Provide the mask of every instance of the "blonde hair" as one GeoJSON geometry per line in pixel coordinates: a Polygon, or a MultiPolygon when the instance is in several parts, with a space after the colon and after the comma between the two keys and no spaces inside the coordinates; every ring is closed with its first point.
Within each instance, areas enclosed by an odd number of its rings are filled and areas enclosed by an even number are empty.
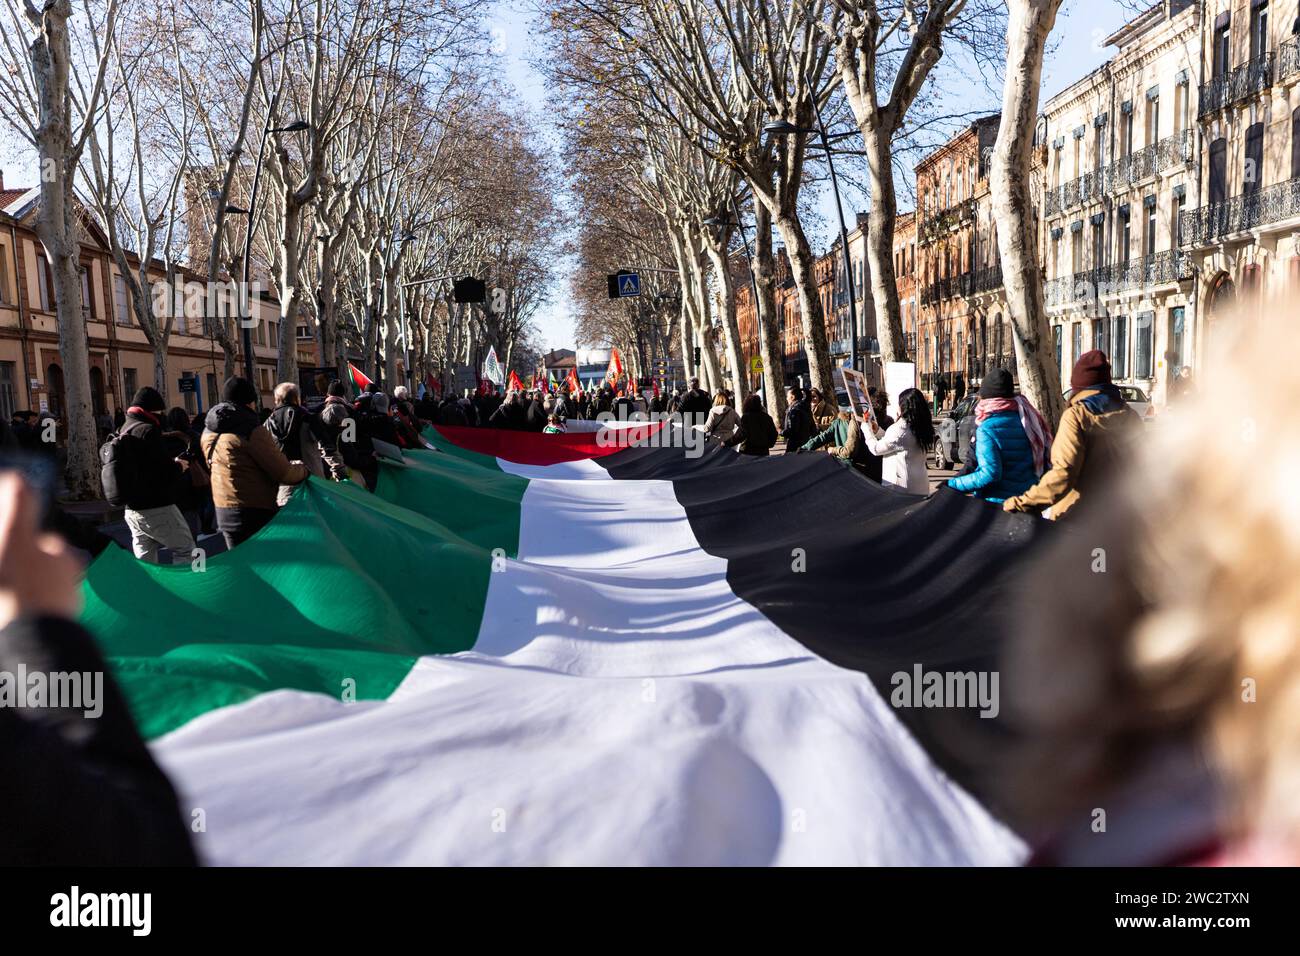
{"type": "Polygon", "coordinates": [[[299,396],[299,390],[296,384],[288,382],[281,382],[275,387],[273,395],[276,406],[279,406],[291,403],[297,404],[299,396]]]}
{"type": "Polygon", "coordinates": [[[1022,810],[1047,821],[1133,782],[1158,754],[1185,744],[1207,761],[1218,789],[1218,834],[1230,842],[1300,846],[1300,505],[1295,485],[1300,469],[1300,426],[1289,398],[1292,358],[1255,320],[1224,318],[1223,327],[1245,330],[1230,352],[1207,364],[1200,393],[1169,409],[1145,434],[1133,466],[1101,501],[1064,526],[1027,590],[1040,596],[1025,607],[1024,628],[1008,649],[1010,705],[1029,733],[1014,791],[1022,810]]]}

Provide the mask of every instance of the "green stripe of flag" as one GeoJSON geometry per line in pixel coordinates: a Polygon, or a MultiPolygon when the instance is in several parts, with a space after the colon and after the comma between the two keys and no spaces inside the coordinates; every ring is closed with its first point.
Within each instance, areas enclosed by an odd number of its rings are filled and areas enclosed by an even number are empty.
{"type": "Polygon", "coordinates": [[[473,646],[483,616],[494,548],[517,557],[521,498],[528,481],[434,452],[415,452],[406,468],[384,466],[376,495],[351,485],[310,479],[268,526],[233,552],[212,556],[201,573],[190,566],[160,567],[140,562],[120,548],[111,547],[88,568],[83,622],[99,638],[146,737],[158,736],[205,712],[278,689],[313,691],[338,697],[351,686],[357,699],[386,699],[421,655],[458,652],[473,646]]]}

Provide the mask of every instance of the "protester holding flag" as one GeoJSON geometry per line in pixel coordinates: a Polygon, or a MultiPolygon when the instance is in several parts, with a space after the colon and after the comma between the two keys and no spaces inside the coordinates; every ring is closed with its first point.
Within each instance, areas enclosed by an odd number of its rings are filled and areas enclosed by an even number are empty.
{"type": "Polygon", "coordinates": [[[131,531],[133,552],[137,558],[158,563],[162,549],[167,549],[173,561],[187,562],[195,545],[190,526],[176,504],[177,478],[188,469],[188,462],[170,453],[163,439],[162,418],[166,405],[159,392],[147,386],[137,391],[127,412],[125,423],[109,445],[105,445],[103,472],[105,489],[111,501],[125,509],[125,519],[131,531]]]}
{"type": "Polygon", "coordinates": [[[1111,380],[1111,366],[1105,354],[1098,349],[1083,354],[1076,363],[1071,376],[1072,393],[1052,445],[1051,466],[1035,485],[1023,493],[1006,499],[1002,505],[1006,511],[1039,512],[1050,507],[1052,519],[1057,519],[1076,506],[1118,470],[1128,455],[1128,445],[1141,421],[1111,380]]]}
{"type": "Polygon", "coordinates": [[[496,428],[521,431],[528,430],[527,410],[520,397],[520,393],[516,391],[510,391],[500,406],[493,412],[488,420],[488,426],[496,428]]]}
{"type": "Polygon", "coordinates": [[[736,433],[725,444],[730,447],[738,446],[741,454],[764,457],[768,456],[778,437],[776,427],[757,395],[751,394],[745,400],[736,433]]]}
{"type": "Polygon", "coordinates": [[[980,400],[976,407],[976,470],[949,480],[947,484],[952,489],[996,503],[1029,490],[1045,470],[1051,438],[1050,427],[1026,397],[1016,395],[1010,371],[999,368],[985,376],[979,392],[980,400]]]}
{"type": "Polygon", "coordinates": [[[834,404],[826,400],[822,392],[814,387],[809,390],[809,404],[815,430],[819,432],[831,426],[838,418],[839,410],[834,404]]]}
{"type": "Polygon", "coordinates": [[[299,462],[291,462],[276,446],[271,434],[259,421],[256,411],[257,393],[252,383],[241,377],[231,377],[223,386],[221,403],[209,410],[201,443],[209,463],[218,527],[230,549],[252,536],[273,518],[276,513],[278,486],[298,484],[307,478],[307,469],[299,462]]]}
{"type": "Polygon", "coordinates": [[[796,385],[787,388],[788,402],[782,433],[787,448],[795,449],[803,445],[816,431],[810,407],[801,388],[796,385]]]}
{"type": "Polygon", "coordinates": [[[704,433],[709,437],[723,443],[728,442],[734,435],[739,425],[739,416],[732,405],[725,391],[720,390],[715,394],[713,405],[704,424],[704,433]]]}

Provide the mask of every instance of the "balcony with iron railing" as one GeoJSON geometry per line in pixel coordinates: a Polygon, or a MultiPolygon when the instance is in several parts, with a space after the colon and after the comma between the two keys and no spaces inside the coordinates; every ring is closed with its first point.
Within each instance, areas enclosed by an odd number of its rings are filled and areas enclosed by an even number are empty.
{"type": "Polygon", "coordinates": [[[1183,248],[1194,248],[1210,245],[1233,236],[1300,216],[1300,176],[1240,194],[1227,201],[1183,211],[1180,216],[1180,228],[1183,248]]]}
{"type": "Polygon", "coordinates": [[[975,198],[971,197],[922,220],[918,230],[918,241],[923,245],[936,241],[944,235],[961,225],[974,219],[975,215],[975,198]]]}
{"type": "Polygon", "coordinates": [[[1292,35],[1280,44],[1278,56],[1277,78],[1280,83],[1300,73],[1300,36],[1292,35]]]}
{"type": "Polygon", "coordinates": [[[977,293],[994,291],[1003,287],[1002,269],[999,263],[992,266],[979,269],[974,273],[973,291],[977,293]]]}
{"type": "Polygon", "coordinates": [[[1149,177],[1179,166],[1191,166],[1195,161],[1195,131],[1190,127],[1132,153],[1113,162],[1105,170],[1105,188],[1109,193],[1125,189],[1149,177]]]}
{"type": "Polygon", "coordinates": [[[1104,300],[1120,294],[1190,279],[1193,274],[1191,259],[1181,250],[1172,249],[1162,251],[1124,263],[1116,263],[1056,278],[1045,284],[1045,300],[1047,307],[1063,306],[1082,301],[1104,300]]]}
{"type": "Polygon", "coordinates": [[[1105,168],[1085,174],[1057,187],[1046,190],[1045,201],[1045,211],[1048,218],[1068,211],[1083,204],[1100,200],[1104,194],[1105,168]]]}
{"type": "Polygon", "coordinates": [[[921,304],[935,304],[940,301],[960,296],[970,295],[974,290],[974,279],[975,273],[967,271],[936,280],[923,287],[921,294],[921,304]]]}
{"type": "Polygon", "coordinates": [[[1274,75],[1274,53],[1268,52],[1252,58],[1231,71],[1221,74],[1200,85],[1198,111],[1198,117],[1205,118],[1223,109],[1237,104],[1271,87],[1274,75]]]}

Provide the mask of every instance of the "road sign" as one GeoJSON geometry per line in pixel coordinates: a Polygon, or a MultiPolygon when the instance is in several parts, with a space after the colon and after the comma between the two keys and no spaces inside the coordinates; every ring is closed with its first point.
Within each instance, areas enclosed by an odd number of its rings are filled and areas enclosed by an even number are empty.
{"type": "Polygon", "coordinates": [[[197,386],[198,378],[186,376],[179,379],[178,384],[179,391],[183,393],[190,392],[192,393],[197,391],[197,386]]]}
{"type": "Polygon", "coordinates": [[[477,279],[471,276],[467,276],[453,280],[453,302],[460,304],[480,304],[486,302],[486,285],[485,281],[477,279]]]}
{"type": "Polygon", "coordinates": [[[750,362],[750,368],[752,373],[760,373],[764,371],[764,366],[761,356],[752,356],[750,362]]]}
{"type": "Polygon", "coordinates": [[[609,298],[637,297],[641,294],[640,278],[637,272],[629,270],[620,270],[616,273],[607,277],[607,289],[609,298]]]}

